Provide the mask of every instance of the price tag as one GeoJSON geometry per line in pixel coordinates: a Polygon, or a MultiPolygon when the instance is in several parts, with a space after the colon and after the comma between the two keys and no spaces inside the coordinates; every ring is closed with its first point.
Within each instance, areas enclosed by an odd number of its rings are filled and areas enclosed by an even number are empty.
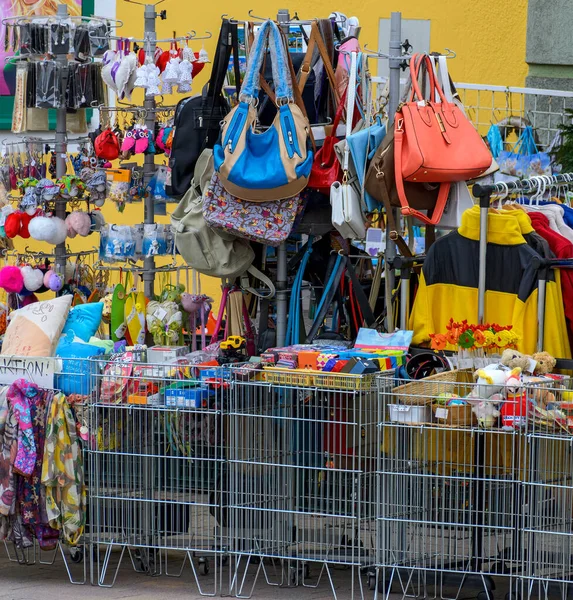
{"type": "Polygon", "coordinates": [[[163,320],[166,315],[167,315],[167,311],[166,311],[162,308],[158,308],[153,314],[153,316],[157,318],[159,320],[163,320]]]}
{"type": "Polygon", "coordinates": [[[436,418],[438,419],[443,420],[447,419],[448,413],[448,409],[440,407],[436,409],[435,414],[436,418]]]}

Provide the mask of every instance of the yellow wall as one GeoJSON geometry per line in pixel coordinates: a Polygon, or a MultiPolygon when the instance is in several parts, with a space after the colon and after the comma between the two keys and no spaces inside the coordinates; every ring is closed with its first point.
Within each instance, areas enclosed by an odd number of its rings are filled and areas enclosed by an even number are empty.
{"type": "MultiPolygon", "coordinates": [[[[523,85],[527,72],[525,53],[527,10],[527,0],[417,0],[380,2],[372,0],[350,0],[340,3],[317,0],[311,3],[295,3],[255,0],[247,2],[226,1],[214,2],[188,2],[184,0],[167,0],[157,8],[167,10],[167,21],[157,20],[159,37],[168,37],[175,29],[180,36],[191,29],[201,32],[208,30],[213,32],[214,38],[205,43],[206,50],[213,52],[222,12],[239,19],[248,19],[248,10],[252,9],[255,15],[275,17],[278,9],[287,7],[293,15],[296,11],[301,18],[326,17],[333,10],[338,10],[349,16],[356,15],[362,24],[361,41],[374,49],[378,44],[378,24],[380,18],[389,18],[391,11],[401,11],[404,19],[431,19],[431,50],[441,51],[446,47],[457,51],[457,59],[452,61],[451,69],[454,79],[465,82],[501,85],[523,85]]],[[[143,28],[143,6],[117,0],[117,17],[125,22],[123,29],[127,35],[141,35],[143,28]]],[[[200,85],[207,79],[205,72],[197,78],[200,85]]],[[[382,46],[387,51],[387,40],[382,46]]],[[[194,92],[200,88],[196,84],[194,92]]]]}

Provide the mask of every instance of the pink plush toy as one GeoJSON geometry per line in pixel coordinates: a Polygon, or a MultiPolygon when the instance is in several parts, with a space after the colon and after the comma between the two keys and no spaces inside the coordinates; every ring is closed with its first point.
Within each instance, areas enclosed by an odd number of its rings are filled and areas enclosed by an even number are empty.
{"type": "Polygon", "coordinates": [[[91,226],[92,224],[90,216],[87,212],[81,211],[73,211],[66,219],[67,232],[69,237],[75,237],[76,234],[85,237],[89,235],[91,231],[91,226]]]}
{"type": "Polygon", "coordinates": [[[19,267],[15,266],[4,266],[0,271],[0,287],[9,293],[19,293],[24,286],[24,277],[19,267]]]}

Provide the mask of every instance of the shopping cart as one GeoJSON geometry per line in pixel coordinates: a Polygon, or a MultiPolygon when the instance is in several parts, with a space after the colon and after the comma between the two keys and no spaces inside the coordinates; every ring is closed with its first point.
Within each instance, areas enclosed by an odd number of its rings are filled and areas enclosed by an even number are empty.
{"type": "Polygon", "coordinates": [[[222,509],[228,516],[232,536],[231,550],[236,560],[231,591],[238,596],[250,596],[261,571],[268,584],[317,587],[324,576],[333,587],[332,570],[335,566],[351,568],[351,598],[364,595],[361,571],[374,563],[376,555],[376,468],[378,452],[378,424],[381,419],[377,377],[295,371],[290,373],[270,368],[257,379],[234,378],[229,415],[229,449],[228,506],[222,509]],[[246,585],[248,568],[254,561],[258,564],[250,591],[246,585]],[[269,560],[279,568],[273,580],[265,565],[269,560]],[[314,564],[319,572],[311,574],[309,567],[314,564]]]}
{"type": "Polygon", "coordinates": [[[180,576],[189,562],[199,593],[212,596],[221,588],[221,568],[227,553],[228,542],[219,524],[220,498],[217,487],[227,453],[223,415],[229,392],[224,369],[128,363],[120,359],[115,365],[103,360],[95,376],[94,397],[90,412],[90,429],[95,439],[89,450],[92,484],[90,493],[91,507],[92,540],[96,548],[94,568],[99,586],[113,586],[126,551],[135,570],[154,575],[180,576]],[[201,579],[212,571],[210,585],[206,586],[201,579]],[[113,549],[119,550],[119,558],[113,558],[113,549]]]}
{"type": "MultiPolygon", "coordinates": [[[[507,421],[496,412],[499,398],[490,401],[496,406],[482,405],[483,414],[496,415],[488,422],[478,420],[470,404],[445,406],[444,402],[453,396],[464,397],[476,391],[471,371],[454,371],[435,375],[420,381],[400,382],[386,398],[384,417],[380,431],[380,482],[378,548],[378,574],[371,574],[370,585],[380,593],[389,594],[393,586],[405,597],[410,594],[426,598],[437,592],[442,597],[459,598],[463,588],[473,585],[479,599],[493,598],[496,578],[501,578],[509,599],[519,597],[526,572],[524,558],[531,555],[532,540],[524,528],[532,502],[539,506],[530,492],[532,460],[527,428],[538,419],[534,410],[519,412],[520,402],[505,389],[501,395],[510,408],[507,421]]],[[[520,391],[521,398],[533,399],[540,384],[529,384],[520,391]]]]}

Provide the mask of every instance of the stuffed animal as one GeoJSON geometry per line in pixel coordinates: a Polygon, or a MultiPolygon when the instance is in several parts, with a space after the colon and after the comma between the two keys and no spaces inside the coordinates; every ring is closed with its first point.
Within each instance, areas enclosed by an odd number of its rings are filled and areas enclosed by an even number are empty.
{"type": "Polygon", "coordinates": [[[472,411],[476,416],[479,427],[492,428],[500,414],[500,413],[495,404],[495,403],[487,401],[481,401],[472,407],[472,411]]]}
{"type": "Polygon", "coordinates": [[[29,292],[35,292],[39,290],[43,285],[44,273],[40,269],[36,268],[27,265],[20,268],[23,276],[24,286],[29,292]]]}
{"type": "Polygon", "coordinates": [[[548,352],[543,351],[533,354],[532,358],[536,363],[534,374],[538,375],[542,375],[547,374],[552,372],[556,365],[556,359],[551,356],[548,352]]]}
{"type": "Polygon", "coordinates": [[[487,399],[493,395],[499,393],[503,389],[509,373],[507,370],[500,368],[500,365],[496,364],[492,364],[478,370],[474,374],[474,378],[477,379],[475,388],[472,395],[480,398],[487,399]]]}
{"type": "Polygon", "coordinates": [[[501,364],[511,369],[520,368],[522,372],[528,371],[530,366],[530,357],[525,355],[518,351],[513,349],[505,349],[502,354],[501,359],[501,364]]]}
{"type": "Polygon", "coordinates": [[[72,238],[78,235],[85,237],[91,233],[91,227],[92,223],[90,215],[86,212],[82,211],[72,211],[67,217],[65,221],[66,222],[68,237],[72,238]]]}
{"type": "Polygon", "coordinates": [[[537,406],[545,410],[549,404],[555,403],[555,394],[550,390],[543,387],[535,387],[533,391],[531,399],[535,402],[537,406]]]}
{"type": "Polygon", "coordinates": [[[24,286],[24,277],[19,267],[15,266],[4,266],[0,271],[0,288],[2,288],[8,293],[19,293],[24,286]]]}
{"type": "Polygon", "coordinates": [[[518,392],[519,388],[523,387],[523,383],[521,379],[521,375],[522,371],[519,367],[515,367],[507,374],[507,378],[505,382],[505,386],[508,390],[508,392],[514,394],[518,392]]]}

